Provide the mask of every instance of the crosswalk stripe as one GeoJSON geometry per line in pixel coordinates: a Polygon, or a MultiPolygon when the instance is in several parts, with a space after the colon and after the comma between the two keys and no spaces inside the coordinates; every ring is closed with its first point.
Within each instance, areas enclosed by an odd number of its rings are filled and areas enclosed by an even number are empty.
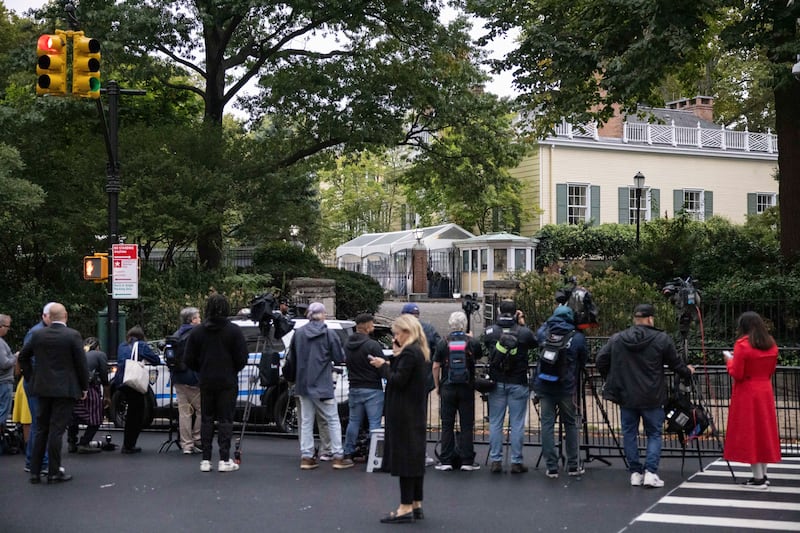
{"type": "Polygon", "coordinates": [[[791,531],[795,532],[800,531],[800,522],[792,521],[783,521],[756,519],[744,519],[721,517],[695,516],[677,515],[658,513],[644,513],[637,518],[636,521],[669,523],[676,524],[742,528],[743,530],[754,529],[766,529],[780,531],[791,531]]]}
{"type": "MultiPolygon", "coordinates": [[[[771,469],[766,476],[771,480],[777,479],[786,480],[800,480],[800,474],[782,473],[774,473],[771,469]]],[[[692,478],[699,476],[724,477],[731,477],[730,471],[726,470],[707,470],[696,473],[692,478]]],[[[751,472],[737,472],[737,476],[751,476],[751,472]]]]}
{"type": "MultiPolygon", "coordinates": [[[[741,485],[737,484],[726,484],[710,483],[690,482],[685,482],[678,487],[678,489],[689,489],[710,490],[733,491],[741,492],[746,491],[750,493],[756,492],[747,489],[743,489],[741,485]]],[[[766,491],[762,493],[800,494],[800,487],[777,487],[773,485],[766,491]]]]}
{"type": "Polygon", "coordinates": [[[671,504],[690,505],[720,507],[732,507],[758,509],[777,509],[795,511],[800,511],[800,503],[794,503],[774,501],[761,501],[742,499],[728,499],[693,497],[665,496],[658,503],[671,504]]]}
{"type": "MultiPolygon", "coordinates": [[[[793,464],[785,463],[769,463],[768,466],[769,469],[800,469],[800,461],[793,464]]],[[[731,461],[730,465],[734,467],[750,468],[750,464],[731,461]]],[[[723,459],[722,462],[716,461],[711,465],[720,464],[724,466],[727,466],[723,459]]]]}

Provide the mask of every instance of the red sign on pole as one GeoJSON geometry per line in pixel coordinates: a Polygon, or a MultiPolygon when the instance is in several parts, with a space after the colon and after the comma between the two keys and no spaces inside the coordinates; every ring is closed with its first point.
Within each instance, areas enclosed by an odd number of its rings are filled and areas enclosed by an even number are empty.
{"type": "Polygon", "coordinates": [[[112,247],[112,261],[113,267],[111,275],[112,279],[112,298],[117,299],[138,299],[138,245],[134,244],[114,244],[112,247]]]}

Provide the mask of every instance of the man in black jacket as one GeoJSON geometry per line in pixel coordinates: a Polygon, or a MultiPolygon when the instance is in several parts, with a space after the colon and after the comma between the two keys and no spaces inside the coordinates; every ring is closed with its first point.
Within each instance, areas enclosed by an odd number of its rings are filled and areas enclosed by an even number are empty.
{"type": "Polygon", "coordinates": [[[483,338],[485,352],[489,358],[489,368],[490,378],[497,383],[494,390],[489,393],[490,445],[491,473],[502,473],[502,454],[503,426],[507,408],[509,416],[512,474],[526,473],[528,469],[523,462],[523,450],[524,432],[529,394],[528,373],[529,351],[538,344],[533,333],[525,324],[525,317],[521,310],[517,310],[514,301],[506,300],[500,303],[499,308],[500,314],[495,324],[486,329],[483,338]]]}
{"type": "Polygon", "coordinates": [[[683,378],[691,378],[695,368],[686,365],[677,354],[673,341],[664,331],[654,328],[654,307],[649,304],[638,304],[634,310],[634,326],[612,336],[606,345],[601,348],[596,357],[596,368],[606,380],[602,397],[619,405],[623,435],[623,445],[630,472],[630,485],[660,488],[665,484],[657,475],[662,443],[662,431],[665,415],[663,407],[666,400],[664,364],[683,378]],[[640,418],[643,422],[647,441],[645,465],[641,464],[638,448],[638,430],[640,418]]]}
{"type": "Polygon", "coordinates": [[[49,458],[48,483],[66,482],[73,478],[61,469],[61,452],[64,433],[72,417],[73,408],[76,400],[86,398],[89,385],[89,377],[82,338],[79,332],[67,326],[67,311],[61,303],[51,303],[49,310],[50,326],[34,331],[29,343],[25,344],[18,358],[25,378],[31,380],[32,390],[39,399],[35,442],[31,460],[31,483],[40,484],[40,473],[46,447],[49,458]]]}
{"type": "Polygon", "coordinates": [[[201,472],[211,472],[212,445],[215,419],[218,425],[219,472],[229,472],[238,470],[239,466],[230,457],[230,448],[233,430],[233,419],[238,391],[238,375],[248,361],[247,343],[242,330],[227,318],[230,314],[228,299],[224,295],[216,293],[208,297],[205,312],[206,320],[192,329],[185,346],[185,360],[187,367],[198,373],[201,396],[201,433],[202,451],[201,472]]]}
{"type": "Polygon", "coordinates": [[[361,314],[356,317],[356,330],[348,339],[344,347],[349,381],[349,419],[345,437],[344,450],[344,458],[352,460],[358,435],[364,417],[366,414],[370,431],[381,428],[381,421],[383,414],[384,394],[381,376],[380,372],[370,364],[370,357],[383,357],[383,351],[381,345],[369,336],[374,330],[374,317],[370,314],[361,314]]]}

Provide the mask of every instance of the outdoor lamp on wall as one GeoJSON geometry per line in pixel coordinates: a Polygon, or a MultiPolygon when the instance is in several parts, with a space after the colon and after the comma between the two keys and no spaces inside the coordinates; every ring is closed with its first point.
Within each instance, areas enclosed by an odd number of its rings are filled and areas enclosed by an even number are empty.
{"type": "Polygon", "coordinates": [[[421,240],[424,234],[424,233],[423,229],[417,226],[413,231],[414,236],[417,240],[417,244],[421,244],[421,240]]]}
{"type": "Polygon", "coordinates": [[[637,172],[634,178],[634,185],[636,192],[636,244],[638,248],[640,241],[640,219],[641,213],[640,209],[641,205],[641,197],[645,182],[645,176],[641,172],[637,172]]]}

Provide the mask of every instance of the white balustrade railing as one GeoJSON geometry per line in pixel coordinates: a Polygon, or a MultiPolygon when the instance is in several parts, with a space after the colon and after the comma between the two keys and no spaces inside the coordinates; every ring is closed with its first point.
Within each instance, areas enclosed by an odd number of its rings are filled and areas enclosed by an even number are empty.
{"type": "MultiPolygon", "coordinates": [[[[659,145],[683,146],[752,152],[777,153],[777,137],[769,130],[765,133],[754,133],[747,131],[738,131],[728,130],[723,127],[719,129],[701,128],[699,122],[697,127],[683,127],[672,124],[666,125],[643,123],[633,123],[623,122],[623,143],[659,145]]],[[[554,128],[556,137],[581,138],[592,138],[599,141],[598,129],[595,123],[576,125],[563,121],[554,128]]]]}

